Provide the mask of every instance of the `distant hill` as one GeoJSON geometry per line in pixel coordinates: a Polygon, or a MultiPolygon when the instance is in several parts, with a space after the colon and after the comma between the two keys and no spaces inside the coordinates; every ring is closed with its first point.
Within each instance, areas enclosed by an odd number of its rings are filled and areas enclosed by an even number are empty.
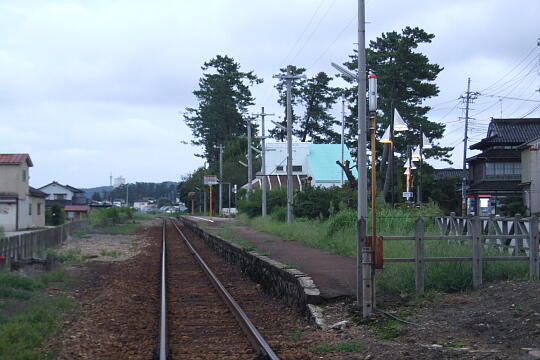
{"type": "Polygon", "coordinates": [[[81,191],[82,189],[85,193],[85,196],[89,199],[91,199],[94,193],[98,192],[101,196],[105,192],[110,192],[115,188],[111,186],[100,186],[102,187],[84,188],[80,188],[81,191]]]}
{"type": "MultiPolygon", "coordinates": [[[[178,182],[166,181],[159,183],[150,183],[140,182],[127,184],[128,188],[130,202],[136,199],[140,199],[149,197],[154,199],[165,198],[173,200],[177,197],[177,188],[178,182]]],[[[111,186],[105,186],[90,188],[80,188],[84,191],[87,198],[91,199],[94,193],[99,193],[102,198],[108,199],[110,198],[115,199],[119,198],[124,199],[126,195],[126,184],[115,188],[111,186]]]]}

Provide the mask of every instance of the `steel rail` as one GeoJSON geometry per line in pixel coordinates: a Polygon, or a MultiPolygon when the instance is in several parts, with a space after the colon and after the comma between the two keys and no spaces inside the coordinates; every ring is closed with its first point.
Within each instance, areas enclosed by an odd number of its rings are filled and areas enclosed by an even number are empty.
{"type": "Polygon", "coordinates": [[[173,220],[172,223],[185,242],[193,256],[197,261],[204,271],[237,320],[253,347],[259,351],[259,355],[262,355],[264,359],[279,360],[279,357],[274,352],[254,325],[246,314],[226,289],[190,243],[187,238],[177,225],[176,220],[173,220]]]}
{"type": "Polygon", "coordinates": [[[163,231],[161,259],[161,307],[160,330],[159,360],[167,360],[168,355],[167,338],[167,321],[166,290],[166,221],[167,220],[163,219],[163,231]]]}

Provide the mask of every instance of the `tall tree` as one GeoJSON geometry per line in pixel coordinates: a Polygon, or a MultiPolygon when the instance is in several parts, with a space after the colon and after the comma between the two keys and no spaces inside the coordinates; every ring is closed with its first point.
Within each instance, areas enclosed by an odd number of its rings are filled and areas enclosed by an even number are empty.
{"type": "MultiPolygon", "coordinates": [[[[291,110],[293,127],[299,121],[295,111],[295,107],[299,104],[305,80],[301,79],[292,82],[291,87],[291,110]]],[[[283,119],[279,124],[285,127],[287,126],[287,107],[286,80],[280,80],[275,87],[279,93],[278,104],[282,106],[284,111],[283,119]]],[[[307,69],[290,65],[288,67],[280,69],[280,75],[287,75],[290,68],[291,75],[303,75],[307,69]]],[[[269,135],[280,141],[284,141],[286,138],[286,131],[278,127],[275,127],[269,131],[269,135]]]]}
{"type": "MultiPolygon", "coordinates": [[[[435,36],[417,27],[407,27],[400,33],[395,31],[384,33],[374,41],[370,41],[369,48],[366,48],[367,70],[376,74],[378,79],[378,102],[379,112],[377,120],[379,124],[379,137],[391,122],[392,108],[396,108],[408,124],[409,130],[395,137],[395,151],[402,156],[406,156],[407,145],[419,144],[421,131],[425,134],[430,141],[442,138],[446,125],[430,121],[427,116],[430,107],[422,104],[425,100],[438,95],[439,91],[438,86],[433,82],[443,69],[439,65],[431,63],[426,55],[416,51],[419,45],[425,43],[430,43],[435,36]]],[[[347,137],[348,144],[356,150],[357,119],[356,86],[347,90],[348,97],[354,105],[350,107],[352,113],[347,119],[348,132],[347,137]]],[[[433,148],[425,152],[425,158],[434,158],[449,162],[449,153],[452,147],[441,147],[435,144],[433,148]]],[[[357,66],[357,55],[353,54],[345,65],[351,70],[355,70],[357,66]]]]}
{"type": "MultiPolygon", "coordinates": [[[[332,78],[323,72],[319,72],[318,74],[306,80],[295,80],[292,85],[291,94],[293,129],[293,134],[303,142],[308,141],[312,141],[316,143],[331,143],[337,141],[339,135],[333,130],[333,126],[338,123],[330,113],[332,106],[336,101],[340,93],[340,89],[330,86],[332,78]],[[302,115],[298,115],[294,108],[303,110],[302,115]]],[[[283,106],[285,115],[281,125],[286,126],[287,121],[286,116],[286,81],[282,80],[275,86],[279,93],[278,103],[283,106]]],[[[282,141],[285,139],[286,132],[279,128],[275,128],[269,132],[274,137],[282,141]]],[[[305,73],[305,68],[299,68],[294,66],[290,66],[292,75],[301,75],[305,73]]],[[[287,68],[282,68],[281,74],[287,74],[287,68]]]]}
{"type": "Polygon", "coordinates": [[[186,123],[191,129],[194,137],[193,144],[203,146],[204,153],[198,155],[205,158],[211,165],[219,160],[219,153],[218,146],[246,133],[246,123],[244,119],[247,114],[247,107],[255,103],[250,90],[250,86],[261,83],[262,79],[258,78],[252,71],[246,72],[240,71],[240,64],[234,61],[234,59],[228,56],[218,55],[202,65],[202,70],[205,72],[199,81],[199,89],[193,92],[199,102],[198,108],[187,108],[184,117],[186,123]]]}
{"type": "MultiPolygon", "coordinates": [[[[443,137],[445,125],[430,121],[427,116],[430,107],[423,105],[424,100],[438,95],[439,90],[434,81],[443,68],[436,64],[430,63],[428,57],[416,50],[420,44],[431,43],[434,36],[417,27],[407,27],[400,33],[395,31],[384,33],[374,41],[370,42],[369,47],[366,51],[367,63],[367,70],[376,74],[378,79],[379,110],[377,119],[379,124],[378,133],[380,137],[390,123],[392,118],[393,109],[396,108],[408,124],[409,130],[398,134],[394,132],[394,149],[402,163],[407,155],[407,145],[420,145],[422,132],[432,142],[443,137]]],[[[348,145],[356,152],[357,115],[356,85],[346,91],[348,97],[354,105],[350,107],[352,113],[347,119],[347,126],[350,130],[346,132],[348,145]]],[[[449,162],[449,153],[452,147],[442,147],[434,143],[432,149],[424,151],[424,158],[434,158],[449,162]]],[[[388,148],[384,147],[383,157],[378,157],[382,170],[390,158],[388,148]]],[[[357,67],[357,57],[354,53],[345,65],[352,70],[357,67]]],[[[385,176],[385,196],[389,189],[390,176],[385,176]]],[[[400,174],[399,170],[394,174],[400,174]]],[[[387,170],[383,172],[389,174],[387,170]]]]}

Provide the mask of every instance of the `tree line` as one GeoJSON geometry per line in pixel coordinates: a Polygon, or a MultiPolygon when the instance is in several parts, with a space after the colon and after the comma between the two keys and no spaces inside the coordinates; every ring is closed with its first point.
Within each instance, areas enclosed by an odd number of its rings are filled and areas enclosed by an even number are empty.
{"type": "MultiPolygon", "coordinates": [[[[394,149],[397,160],[396,168],[403,164],[408,154],[408,144],[420,144],[422,132],[434,146],[424,152],[424,159],[437,159],[450,163],[449,157],[453,148],[440,146],[437,140],[442,138],[446,125],[429,120],[427,114],[431,107],[424,104],[425,100],[436,97],[440,91],[434,80],[444,68],[431,62],[427,56],[418,51],[418,46],[431,43],[435,36],[417,27],[406,27],[401,32],[393,31],[384,33],[369,43],[366,53],[367,71],[376,74],[378,78],[378,136],[380,137],[391,122],[393,109],[397,109],[407,123],[409,131],[395,135],[394,149]]],[[[202,152],[196,155],[205,159],[208,168],[201,167],[183,179],[179,191],[181,199],[186,202],[189,192],[201,191],[203,174],[219,174],[219,146],[224,145],[224,182],[242,185],[247,182],[247,171],[238,161],[244,161],[247,147],[246,132],[249,118],[248,107],[256,103],[251,91],[252,87],[263,82],[253,71],[242,71],[239,63],[227,55],[218,55],[202,65],[203,74],[199,81],[199,87],[193,93],[198,101],[196,106],[187,108],[184,114],[184,120],[193,133],[192,145],[201,146],[202,152]]],[[[340,122],[332,115],[332,109],[341,98],[346,103],[348,116],[345,121],[345,141],[354,158],[357,152],[357,84],[344,78],[350,86],[340,87],[331,86],[335,77],[324,72],[319,72],[292,83],[292,112],[293,134],[300,141],[310,141],[316,143],[338,143],[341,135],[336,131],[340,122]]],[[[367,165],[387,169],[390,160],[388,145],[377,144],[377,163],[367,165]]],[[[275,86],[278,96],[278,103],[283,107],[282,126],[287,124],[286,103],[286,83],[281,79],[275,86]]],[[[304,67],[292,64],[279,70],[279,74],[291,73],[297,75],[307,75],[304,67]]],[[[383,197],[388,198],[389,194],[387,171],[379,171],[380,192],[384,192],[383,197]]],[[[341,63],[352,71],[356,70],[358,54],[354,51],[341,63]]],[[[285,131],[276,126],[268,133],[277,140],[285,140],[285,131]]],[[[424,163],[423,182],[429,186],[432,169],[424,163]]],[[[395,181],[399,186],[401,171],[396,171],[395,181]]],[[[259,140],[255,137],[252,146],[259,147],[259,140]]],[[[424,200],[433,192],[426,189],[424,200]]],[[[254,170],[259,169],[261,164],[255,163],[254,170]]],[[[253,134],[258,127],[254,124],[253,134]]]]}

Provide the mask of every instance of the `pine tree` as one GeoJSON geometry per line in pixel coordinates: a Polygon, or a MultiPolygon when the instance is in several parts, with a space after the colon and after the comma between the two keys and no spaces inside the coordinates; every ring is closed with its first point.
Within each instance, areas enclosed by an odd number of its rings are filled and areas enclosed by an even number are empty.
{"type": "MultiPolygon", "coordinates": [[[[293,133],[300,141],[304,142],[309,140],[316,143],[334,143],[340,136],[333,130],[333,126],[338,123],[330,113],[332,106],[336,101],[340,93],[340,89],[330,86],[330,81],[333,79],[323,72],[319,72],[317,75],[306,80],[301,79],[293,81],[291,88],[291,94],[293,133]],[[303,110],[303,115],[298,115],[294,108],[303,110]]],[[[283,106],[285,115],[281,125],[285,127],[287,123],[286,112],[286,81],[282,80],[275,86],[279,93],[278,103],[283,106]]],[[[279,128],[275,128],[270,131],[271,135],[279,140],[284,141],[287,132],[279,128]]],[[[290,66],[292,75],[301,75],[305,73],[305,69],[294,66],[290,66]]],[[[287,74],[287,68],[282,68],[280,74],[287,74]]]]}
{"type": "Polygon", "coordinates": [[[246,133],[246,125],[247,107],[255,103],[250,90],[250,86],[261,83],[262,79],[258,78],[252,71],[248,72],[240,72],[240,64],[234,61],[234,58],[218,55],[201,66],[204,73],[199,82],[199,89],[193,92],[199,102],[198,108],[187,108],[184,117],[186,124],[191,128],[194,139],[192,144],[204,146],[204,153],[198,155],[205,158],[211,165],[219,161],[219,151],[216,147],[246,133]]]}
{"type": "MultiPolygon", "coordinates": [[[[378,103],[379,111],[377,119],[379,126],[379,137],[391,122],[392,107],[396,108],[408,124],[409,130],[395,136],[395,151],[402,156],[406,156],[406,146],[419,144],[421,131],[432,142],[443,137],[445,125],[430,121],[427,116],[430,107],[423,104],[424,100],[438,95],[439,91],[438,86],[432,82],[443,69],[439,65],[431,63],[426,55],[416,51],[419,45],[425,43],[430,43],[435,36],[417,27],[406,27],[401,34],[395,31],[384,33],[374,41],[371,41],[368,50],[366,48],[367,70],[376,74],[378,79],[378,103]]],[[[353,88],[347,89],[347,96],[354,105],[350,107],[351,115],[347,117],[347,143],[356,153],[357,116],[356,83],[353,88]]],[[[434,158],[449,162],[450,147],[441,147],[434,144],[433,148],[425,151],[425,158],[434,158]]],[[[345,65],[351,70],[355,70],[357,66],[357,55],[353,54],[345,65]]]]}

